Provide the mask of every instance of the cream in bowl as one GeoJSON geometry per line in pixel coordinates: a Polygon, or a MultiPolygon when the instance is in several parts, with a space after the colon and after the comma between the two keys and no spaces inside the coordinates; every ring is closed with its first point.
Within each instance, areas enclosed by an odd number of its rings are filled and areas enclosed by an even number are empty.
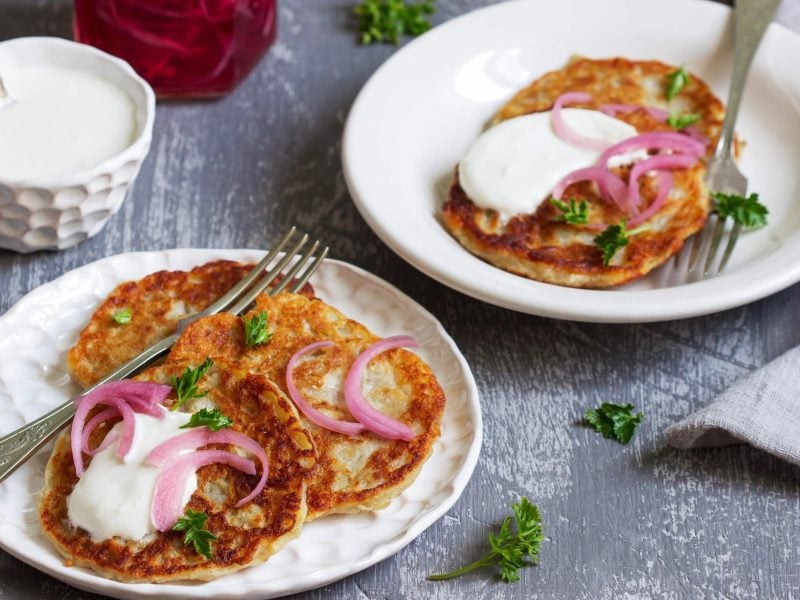
{"type": "Polygon", "coordinates": [[[0,247],[23,252],[70,247],[95,234],[119,208],[149,149],[156,102],[152,90],[126,63],[92,47],[57,38],[21,38],[0,43],[0,76],[11,100],[0,104],[0,247]]]}

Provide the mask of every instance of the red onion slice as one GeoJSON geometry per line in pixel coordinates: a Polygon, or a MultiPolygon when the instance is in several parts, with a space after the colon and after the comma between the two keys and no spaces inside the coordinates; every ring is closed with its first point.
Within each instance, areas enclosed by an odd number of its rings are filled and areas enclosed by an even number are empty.
{"type": "Polygon", "coordinates": [[[603,167],[596,165],[595,166],[579,169],[568,174],[557,183],[552,192],[552,196],[557,199],[561,199],[566,188],[573,183],[580,181],[592,181],[596,183],[602,199],[606,201],[615,203],[623,212],[630,213],[627,187],[621,178],[603,167]]]}
{"type": "Polygon", "coordinates": [[[639,150],[666,149],[696,157],[702,156],[705,152],[705,146],[698,141],[688,136],[672,132],[652,132],[642,134],[629,138],[610,147],[602,153],[596,164],[605,168],[609,159],[613,156],[639,150]]]}
{"type": "Polygon", "coordinates": [[[633,227],[645,221],[654,215],[662,207],[672,188],[674,179],[671,173],[664,171],[657,171],[658,181],[658,190],[656,198],[646,210],[629,221],[628,226],[633,227]]]}
{"type": "MultiPolygon", "coordinates": [[[[110,432],[103,441],[100,446],[93,450],[89,449],[89,439],[93,431],[102,423],[110,419],[120,415],[119,410],[115,407],[111,407],[99,412],[84,425],[82,436],[81,448],[84,453],[88,455],[93,456],[109,445],[113,442],[105,443],[111,437],[113,432],[110,432]]],[[[112,437],[116,438],[116,434],[112,437]]]]}
{"type": "Polygon", "coordinates": [[[182,498],[188,477],[202,467],[209,464],[220,463],[229,465],[249,475],[254,475],[256,471],[254,462],[227,451],[217,450],[205,450],[180,456],[166,466],[160,474],[156,482],[151,510],[151,521],[158,531],[168,531],[183,514],[183,505],[182,498]]]}
{"type": "Polygon", "coordinates": [[[697,162],[697,157],[677,154],[675,155],[657,155],[642,161],[635,164],[630,173],[628,188],[631,204],[637,208],[641,205],[641,200],[638,180],[645,172],[653,170],[676,169],[688,168],[697,162]]]}
{"type": "Polygon", "coordinates": [[[249,502],[263,490],[266,484],[269,472],[268,459],[265,451],[255,440],[241,433],[226,428],[213,433],[206,427],[198,427],[173,437],[153,448],[146,459],[146,463],[157,467],[161,467],[170,463],[183,452],[195,450],[200,447],[214,443],[235,445],[253,454],[261,462],[262,474],[258,483],[249,494],[236,503],[237,508],[249,502]]]}
{"type": "Polygon", "coordinates": [[[78,406],[71,428],[71,447],[76,474],[81,477],[84,471],[82,452],[84,422],[92,408],[99,404],[104,404],[114,407],[123,418],[123,435],[117,450],[117,455],[123,460],[129,451],[133,441],[135,423],[133,410],[121,399],[96,397],[87,401],[86,397],[78,406]]]}
{"type": "Polygon", "coordinates": [[[419,347],[413,337],[400,335],[386,338],[370,346],[358,355],[348,372],[344,384],[344,397],[350,413],[369,430],[388,439],[400,439],[408,441],[415,437],[413,430],[406,425],[382,413],[370,405],[361,393],[361,382],[367,366],[371,360],[383,352],[392,349],[404,347],[419,347]]]}
{"type": "Polygon", "coordinates": [[[78,396],[72,400],[78,405],[88,400],[96,398],[114,398],[123,396],[127,398],[136,399],[142,403],[151,406],[161,403],[167,398],[172,388],[168,385],[150,382],[126,380],[105,383],[83,396],[78,396]]]}
{"type": "Polygon", "coordinates": [[[551,115],[551,120],[553,128],[557,135],[566,141],[578,146],[588,148],[593,150],[602,151],[609,147],[609,143],[605,141],[584,136],[571,128],[566,122],[562,113],[562,108],[566,105],[591,102],[592,97],[589,93],[573,92],[569,92],[563,94],[557,98],[552,108],[551,115]]]}
{"type": "Polygon", "coordinates": [[[316,409],[304,398],[295,385],[293,378],[294,369],[297,363],[302,356],[318,349],[334,346],[332,341],[320,341],[306,346],[298,350],[289,360],[286,371],[286,383],[290,396],[300,410],[310,421],[323,428],[339,433],[350,435],[355,435],[363,432],[365,428],[363,424],[339,420],[324,414],[316,409]]]}

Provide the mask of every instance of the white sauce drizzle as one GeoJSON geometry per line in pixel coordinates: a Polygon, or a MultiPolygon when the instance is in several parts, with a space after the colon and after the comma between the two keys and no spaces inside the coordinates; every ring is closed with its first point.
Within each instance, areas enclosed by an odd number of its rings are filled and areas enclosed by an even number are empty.
{"type": "Polygon", "coordinates": [[[135,110],[133,101],[127,93],[112,83],[94,74],[48,65],[10,66],[4,69],[2,74],[4,85],[15,102],[0,108],[0,178],[17,180],[36,179],[60,176],[90,168],[119,153],[133,142],[136,132],[135,110]]]}
{"type": "MultiPolygon", "coordinates": [[[[551,126],[551,112],[541,112],[509,119],[485,131],[474,143],[459,165],[459,181],[465,192],[476,205],[497,211],[504,220],[514,215],[532,213],[541,202],[548,197],[557,182],[572,171],[593,165],[599,157],[600,152],[571,144],[558,136],[551,126]]],[[[611,145],[638,134],[635,128],[624,122],[594,110],[569,108],[561,110],[564,120],[574,130],[584,136],[604,140],[611,145]]],[[[613,167],[632,162],[646,156],[646,152],[640,151],[613,158],[608,164],[613,167]]]]}
{"type": "MultiPolygon", "coordinates": [[[[151,507],[156,481],[163,469],[144,464],[145,460],[154,447],[185,431],[180,429],[190,418],[190,413],[165,411],[163,420],[135,412],[135,431],[133,445],[124,462],[117,457],[118,440],[92,458],[91,462],[67,500],[69,519],[73,525],[85,529],[95,541],[99,541],[116,536],[133,540],[141,540],[147,535],[156,531],[151,521],[151,507]]],[[[183,504],[187,503],[197,487],[196,475],[192,475],[187,482],[183,498],[183,504]]],[[[123,424],[119,423],[112,428],[121,437],[123,424]]]]}

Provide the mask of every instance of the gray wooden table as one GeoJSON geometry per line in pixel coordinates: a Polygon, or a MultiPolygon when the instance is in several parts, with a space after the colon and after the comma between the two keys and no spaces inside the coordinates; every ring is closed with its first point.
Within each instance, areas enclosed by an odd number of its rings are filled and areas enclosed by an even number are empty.
{"type": "MultiPolygon", "coordinates": [[[[358,47],[348,0],[281,0],[279,42],[240,88],[222,101],[159,104],[153,147],[131,196],[101,234],[69,251],[23,256],[0,250],[0,313],[32,289],[75,267],[119,252],[185,247],[261,247],[292,222],[327,240],[335,257],[357,264],[398,286],[434,313],[456,340],[473,368],[481,393],[485,423],[484,449],[471,483],[450,513],[397,555],[357,575],[301,597],[306,598],[800,598],[800,469],[746,446],[681,453],[664,446],[663,428],[706,403],[735,379],[800,343],[800,285],[748,306],[703,318],[648,325],[624,326],[572,324],[515,313],[472,300],[421,275],[388,250],[364,223],[348,197],[339,159],[342,128],[349,107],[366,78],[396,49],[390,46],[358,47]],[[521,494],[540,505],[547,525],[540,566],[523,571],[521,583],[506,585],[481,572],[450,583],[428,583],[424,575],[479,558],[491,531],[521,494]],[[634,442],[625,448],[577,425],[583,410],[604,400],[632,402],[647,413],[634,442]]],[[[70,36],[71,2],[59,0],[0,0],[0,39],[33,34],[70,36]]],[[[71,588],[0,552],[0,600],[96,597],[71,588]]],[[[486,0],[438,0],[437,23],[490,2],[486,0]]],[[[800,0],[785,0],[777,20],[800,32],[800,0]]]]}

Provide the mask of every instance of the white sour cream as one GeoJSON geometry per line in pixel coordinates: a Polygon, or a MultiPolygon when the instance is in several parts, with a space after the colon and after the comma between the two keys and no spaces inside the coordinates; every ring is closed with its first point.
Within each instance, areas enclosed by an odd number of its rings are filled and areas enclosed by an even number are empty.
{"type": "MultiPolygon", "coordinates": [[[[557,182],[572,171],[593,165],[599,157],[600,152],[577,146],[560,138],[552,128],[550,112],[541,112],[509,119],[485,131],[475,142],[459,165],[459,182],[466,193],[477,206],[497,211],[504,219],[519,214],[532,213],[543,200],[548,197],[557,182]]],[[[562,110],[562,116],[570,128],[584,136],[606,141],[610,145],[637,135],[635,128],[622,121],[593,110],[569,108],[562,110]]],[[[611,166],[623,164],[642,157],[640,152],[615,158],[611,166]]]]}
{"type": "Polygon", "coordinates": [[[3,83],[15,102],[0,108],[0,179],[25,180],[60,176],[90,168],[122,151],[134,141],[136,133],[135,107],[132,99],[127,93],[112,83],[94,74],[49,65],[33,66],[8,66],[2,72],[3,83]]]}
{"type": "MultiPolygon", "coordinates": [[[[94,540],[99,541],[116,536],[133,540],[140,540],[156,530],[151,521],[151,507],[156,481],[162,469],[145,464],[145,459],[154,447],[169,439],[186,431],[179,428],[191,418],[189,413],[166,411],[162,420],[136,412],[134,441],[130,452],[123,463],[116,454],[119,441],[115,442],[93,457],[88,467],[68,498],[68,517],[72,524],[87,530],[94,540]]],[[[191,475],[184,491],[183,504],[187,503],[197,487],[197,476],[191,475]]],[[[123,424],[119,423],[111,429],[121,436],[123,424]]]]}

